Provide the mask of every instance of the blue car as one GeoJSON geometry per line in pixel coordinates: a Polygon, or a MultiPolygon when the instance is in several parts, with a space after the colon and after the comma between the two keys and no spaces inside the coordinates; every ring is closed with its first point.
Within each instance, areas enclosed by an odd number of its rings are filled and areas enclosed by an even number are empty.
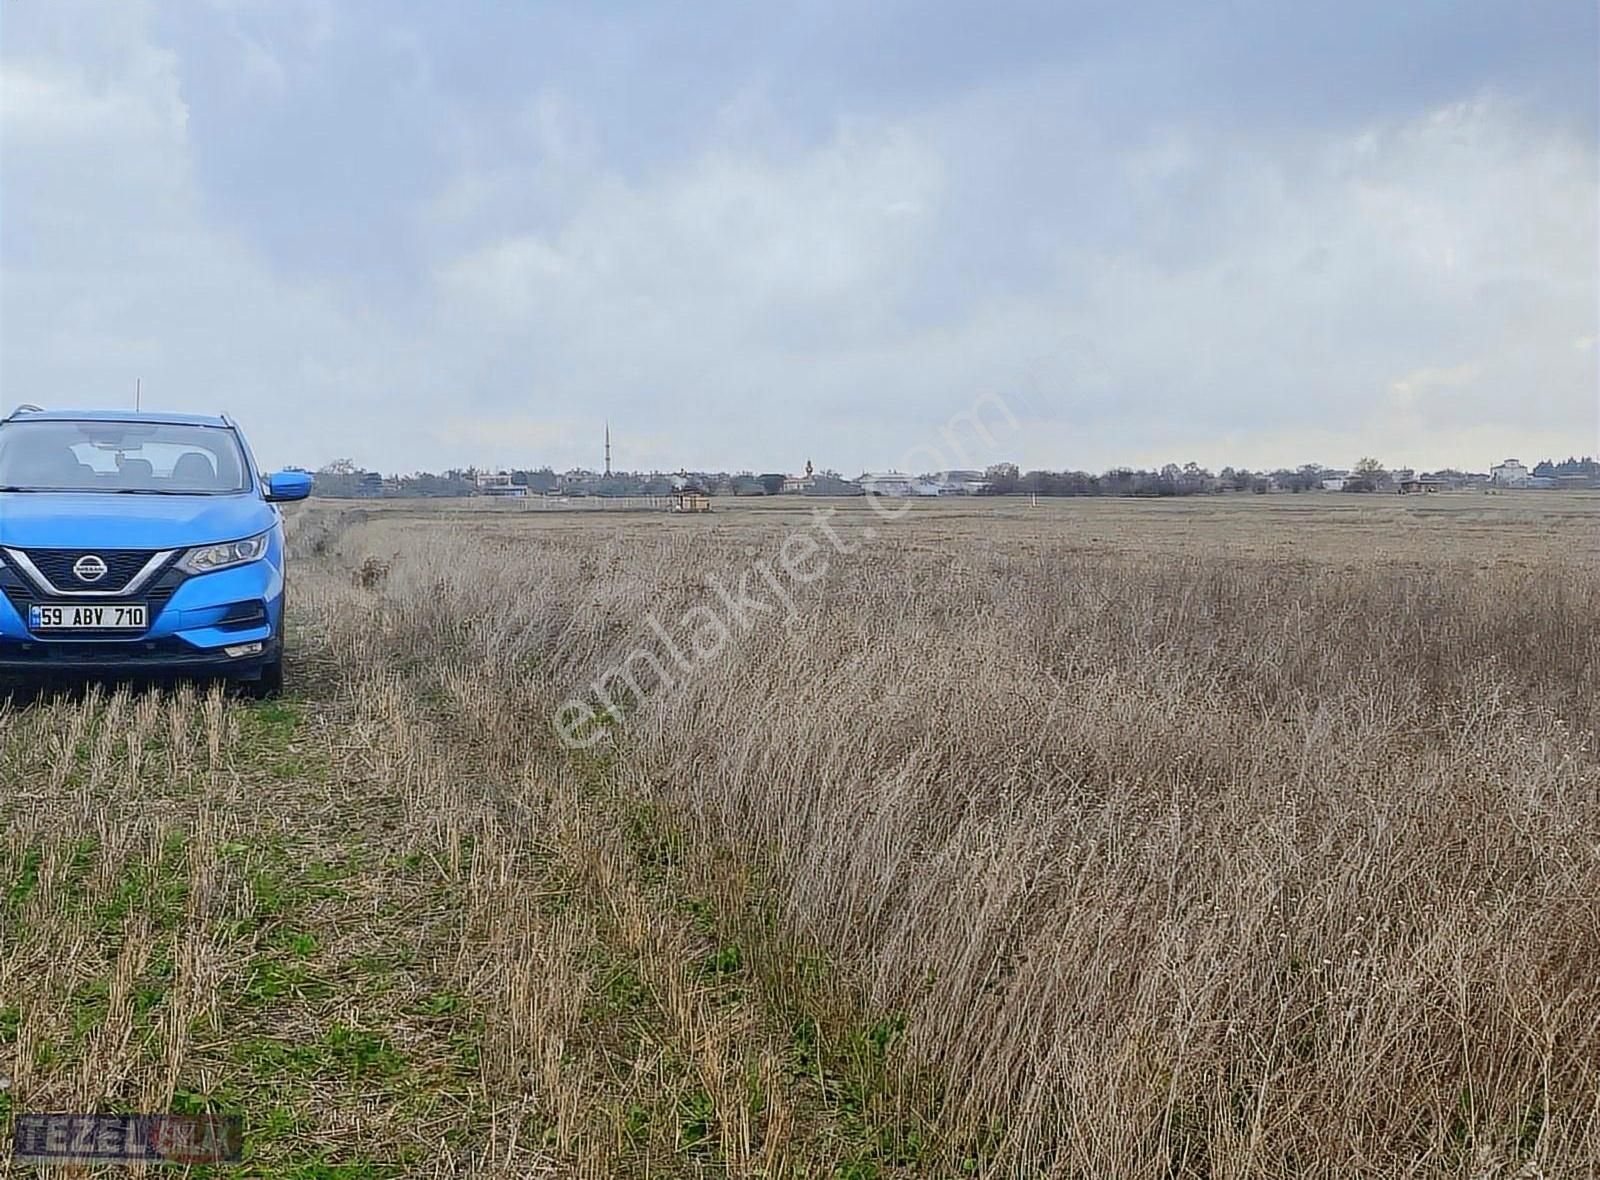
{"type": "Polygon", "coordinates": [[[34,676],[51,673],[215,677],[242,681],[260,696],[281,691],[284,624],[284,537],[278,503],[303,499],[311,490],[311,475],[292,471],[261,477],[242,433],[228,417],[111,411],[46,411],[27,405],[0,420],[0,674],[34,676]]]}

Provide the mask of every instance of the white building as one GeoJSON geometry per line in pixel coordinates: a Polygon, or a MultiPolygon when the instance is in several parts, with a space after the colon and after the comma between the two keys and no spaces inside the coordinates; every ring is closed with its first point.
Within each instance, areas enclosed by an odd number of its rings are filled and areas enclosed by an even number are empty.
{"type": "Polygon", "coordinates": [[[980,493],[989,486],[982,472],[967,470],[951,470],[937,473],[932,480],[938,495],[972,495],[980,493]]]}
{"type": "Polygon", "coordinates": [[[1490,473],[1491,482],[1497,485],[1511,487],[1527,487],[1530,481],[1531,473],[1518,459],[1506,459],[1504,462],[1491,468],[1490,473]]]}
{"type": "Polygon", "coordinates": [[[520,498],[526,496],[527,487],[513,483],[511,475],[507,473],[479,473],[476,477],[477,493],[487,496],[520,498]]]}
{"type": "Polygon", "coordinates": [[[918,494],[916,480],[905,474],[891,471],[876,473],[864,473],[857,482],[866,494],[890,497],[902,497],[918,494]]]}

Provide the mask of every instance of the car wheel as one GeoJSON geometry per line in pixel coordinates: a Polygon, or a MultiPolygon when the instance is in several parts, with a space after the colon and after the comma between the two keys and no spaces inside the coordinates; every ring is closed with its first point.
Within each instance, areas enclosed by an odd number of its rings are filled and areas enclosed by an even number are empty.
{"type": "Polygon", "coordinates": [[[268,663],[263,664],[258,678],[244,682],[244,687],[248,695],[256,699],[270,699],[280,695],[283,687],[283,665],[281,655],[268,663]]]}

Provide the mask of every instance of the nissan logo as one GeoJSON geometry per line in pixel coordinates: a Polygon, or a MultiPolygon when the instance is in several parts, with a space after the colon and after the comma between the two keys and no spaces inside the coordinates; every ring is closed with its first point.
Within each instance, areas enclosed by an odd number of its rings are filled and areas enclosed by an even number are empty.
{"type": "Polygon", "coordinates": [[[104,560],[96,554],[87,554],[77,559],[72,568],[73,573],[80,582],[89,583],[97,582],[106,575],[108,568],[104,560]]]}

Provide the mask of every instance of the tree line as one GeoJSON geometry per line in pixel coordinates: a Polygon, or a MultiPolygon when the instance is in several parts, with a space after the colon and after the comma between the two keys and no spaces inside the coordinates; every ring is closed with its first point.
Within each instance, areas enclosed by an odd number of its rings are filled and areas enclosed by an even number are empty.
{"type": "Polygon", "coordinates": [[[996,464],[987,469],[985,494],[998,495],[1025,494],[1052,496],[1114,496],[1159,497],[1195,495],[1229,491],[1264,493],[1275,490],[1299,492],[1320,488],[1328,471],[1317,464],[1262,472],[1228,466],[1216,474],[1192,461],[1183,465],[1168,464],[1156,470],[1117,467],[1098,474],[1081,471],[1020,470],[1014,463],[996,464]]]}
{"type": "MultiPolygon", "coordinates": [[[[981,495],[1172,497],[1229,492],[1304,492],[1334,485],[1346,492],[1391,491],[1412,472],[1395,473],[1374,457],[1362,457],[1348,472],[1313,464],[1259,471],[1226,465],[1217,473],[1195,463],[1170,463],[1155,469],[1117,467],[1098,473],[1076,470],[1021,470],[1015,463],[998,463],[986,468],[981,495]]],[[[744,472],[608,473],[574,470],[563,473],[544,467],[509,471],[510,482],[533,495],[552,494],[616,496],[667,495],[686,484],[716,495],[776,495],[785,491],[785,475],[744,472]]],[[[335,460],[313,473],[315,494],[333,497],[387,496],[440,497],[473,495],[478,489],[476,468],[452,468],[441,473],[423,472],[388,477],[363,469],[348,458],[335,460]]],[[[1586,478],[1600,486],[1600,462],[1588,458],[1541,462],[1532,470],[1535,477],[1586,478]]],[[[860,495],[861,486],[832,470],[819,470],[805,482],[810,495],[860,495]]],[[[1423,475],[1451,487],[1487,482],[1488,474],[1445,469],[1423,475]]],[[[918,478],[934,480],[932,473],[918,478]]]]}

